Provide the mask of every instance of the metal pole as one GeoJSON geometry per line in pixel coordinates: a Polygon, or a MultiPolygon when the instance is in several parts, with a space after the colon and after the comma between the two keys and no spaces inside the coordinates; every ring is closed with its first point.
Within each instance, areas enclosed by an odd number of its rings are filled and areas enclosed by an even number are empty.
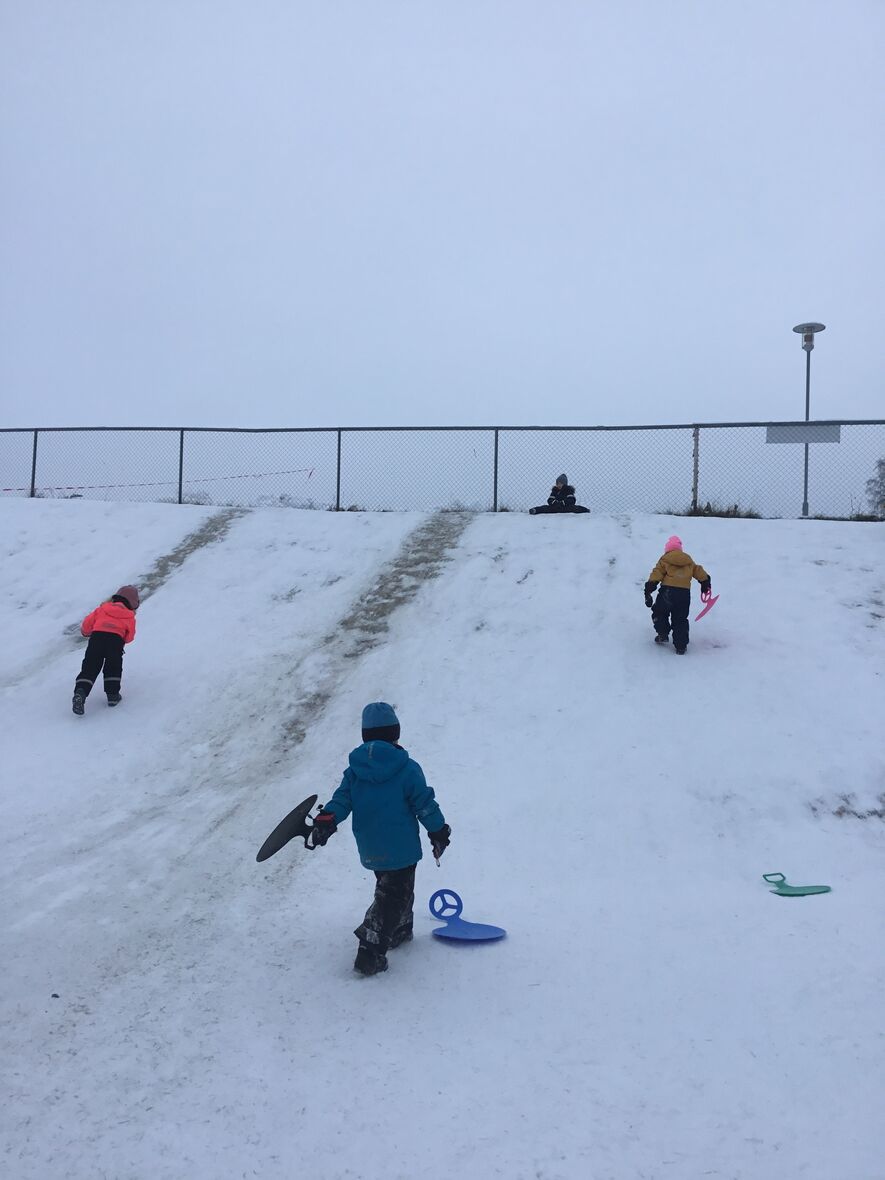
{"type": "Polygon", "coordinates": [[[180,430],[179,449],[179,466],[178,489],[178,501],[179,505],[183,503],[183,467],[184,445],[184,429],[180,430]]]}
{"type": "Polygon", "coordinates": [[[494,460],[493,483],[493,512],[498,512],[498,483],[499,461],[499,429],[495,427],[494,434],[494,460]]]}
{"type": "Polygon", "coordinates": [[[34,498],[36,493],[36,472],[37,452],[38,432],[35,428],[33,435],[32,462],[31,472],[30,493],[29,491],[30,498],[34,498]]]}
{"type": "Polygon", "coordinates": [[[341,511],[341,458],[342,436],[342,429],[337,429],[337,458],[336,481],[336,496],[335,511],[341,511]]]}
{"type": "MultiPolygon", "coordinates": [[[[808,494],[809,443],[806,440],[804,447],[804,469],[803,500],[802,513],[803,517],[807,517],[809,513],[808,494]]],[[[806,390],[805,421],[808,422],[810,413],[810,348],[806,352],[806,390]]]]}
{"type": "Polygon", "coordinates": [[[696,425],[693,428],[693,468],[692,491],[692,511],[697,513],[698,507],[699,464],[699,435],[700,427],[696,425]]]}

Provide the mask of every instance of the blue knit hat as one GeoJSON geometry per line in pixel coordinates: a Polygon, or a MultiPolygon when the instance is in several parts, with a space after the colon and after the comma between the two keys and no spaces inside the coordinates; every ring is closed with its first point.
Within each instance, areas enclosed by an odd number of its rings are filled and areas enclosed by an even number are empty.
{"type": "Polygon", "coordinates": [[[385,702],[372,702],[364,707],[362,714],[362,730],[371,730],[399,725],[398,719],[392,706],[385,702]]]}
{"type": "Polygon", "coordinates": [[[568,485],[568,480],[567,475],[563,473],[559,475],[555,481],[557,485],[568,485]]]}

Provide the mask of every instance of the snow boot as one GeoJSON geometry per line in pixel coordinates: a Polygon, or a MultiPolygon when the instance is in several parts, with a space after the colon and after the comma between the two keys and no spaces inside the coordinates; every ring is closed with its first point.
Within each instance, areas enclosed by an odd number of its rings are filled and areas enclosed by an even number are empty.
{"type": "Polygon", "coordinates": [[[675,647],[675,654],[682,655],[686,654],[686,647],[675,647]]]}
{"type": "Polygon", "coordinates": [[[661,645],[669,643],[669,636],[661,635],[656,633],[654,642],[661,645]]]}
{"type": "Polygon", "coordinates": [[[394,949],[404,944],[413,940],[413,927],[410,925],[399,928],[391,937],[389,949],[394,949]]]}
{"type": "Polygon", "coordinates": [[[118,692],[111,694],[112,693],[107,694],[107,702],[109,707],[114,707],[120,703],[122,699],[121,694],[118,692]]]}
{"type": "Polygon", "coordinates": [[[354,963],[354,970],[365,976],[369,976],[383,972],[388,969],[388,962],[385,954],[379,952],[374,948],[364,943],[360,943],[354,963]]]}
{"type": "Polygon", "coordinates": [[[73,713],[79,716],[84,715],[85,709],[85,695],[78,690],[75,689],[72,700],[72,707],[73,713]]]}

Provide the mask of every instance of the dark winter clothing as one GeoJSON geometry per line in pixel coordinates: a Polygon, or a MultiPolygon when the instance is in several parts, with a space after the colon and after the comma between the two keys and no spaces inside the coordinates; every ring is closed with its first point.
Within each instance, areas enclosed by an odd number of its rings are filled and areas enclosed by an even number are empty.
{"type": "Polygon", "coordinates": [[[362,729],[361,734],[363,742],[378,741],[384,741],[394,745],[398,744],[401,734],[400,724],[392,706],[384,702],[374,702],[364,707],[362,715],[362,729]]]}
{"type": "Polygon", "coordinates": [[[103,681],[104,689],[109,698],[119,696],[121,684],[124,641],[120,635],[98,630],[91,635],[76,683],[74,691],[84,698],[88,696],[99,674],[103,669],[103,681]]]}
{"type": "Polygon", "coordinates": [[[323,810],[332,813],[339,824],[353,812],[353,830],[363,866],[376,871],[391,871],[415,864],[422,856],[419,834],[419,822],[429,831],[437,831],[446,822],[420,767],[400,746],[377,740],[364,743],[352,751],[341,784],[323,810]]]}
{"type": "MultiPolygon", "coordinates": [[[[387,971],[386,951],[412,938],[415,870],[422,855],[418,823],[436,838],[432,843],[435,855],[440,856],[449,842],[450,831],[420,766],[396,742],[373,737],[352,751],[340,785],[315,821],[314,831],[327,813],[334,818],[335,826],[352,813],[352,826],[362,864],[376,873],[375,895],[362,923],[354,932],[360,941],[353,969],[365,976],[387,971]]],[[[393,730],[399,736],[399,723],[393,708],[384,702],[375,702],[365,708],[362,717],[363,735],[393,730]]]]}
{"type": "Polygon", "coordinates": [[[644,588],[646,605],[652,607],[652,620],[658,639],[666,641],[672,631],[674,645],[677,652],[683,654],[689,642],[690,585],[694,577],[703,587],[710,588],[710,577],[706,570],[681,549],[681,541],[675,536],[669,539],[664,553],[655,565],[644,588]],[[661,582],[656,599],[652,604],[651,593],[661,582]]]}
{"type": "Polygon", "coordinates": [[[576,504],[576,497],[575,488],[567,483],[561,484],[557,482],[553,487],[547,502],[549,506],[553,506],[561,508],[572,507],[576,504]]]}
{"type": "Polygon", "coordinates": [[[551,514],[574,513],[576,514],[589,513],[590,510],[584,506],[574,504],[570,506],[552,505],[548,504],[531,508],[529,514],[551,514]]]}
{"type": "MultiPolygon", "coordinates": [[[[369,950],[370,955],[362,955],[368,966],[374,966],[375,970],[367,973],[375,973],[380,965],[372,963],[372,956],[384,957],[389,949],[394,948],[411,939],[413,931],[414,888],[416,865],[412,864],[397,870],[375,872],[376,884],[375,895],[362,923],[354,932],[360,941],[361,947],[369,950]]],[[[357,971],[362,968],[356,963],[357,971]]]]}
{"type": "Polygon", "coordinates": [[[138,603],[138,592],[134,586],[125,586],[108,602],[104,602],[87,616],[81,623],[81,633],[90,638],[74,688],[73,709],[78,715],[82,714],[84,701],[91,691],[100,672],[103,672],[103,681],[109,704],[116,705],[122,699],[120,694],[124,645],[134,639],[136,631],[135,615],[128,602],[138,603]]]}
{"type": "Polygon", "coordinates": [[[687,647],[689,640],[689,628],[690,590],[683,588],[664,585],[660,587],[657,597],[652,608],[652,620],[658,637],[666,639],[672,630],[673,643],[678,651],[687,647]]]}
{"type": "Polygon", "coordinates": [[[446,823],[439,831],[432,831],[428,833],[434,857],[438,861],[450,843],[451,830],[446,823]]]}
{"type": "Polygon", "coordinates": [[[89,636],[96,632],[113,634],[119,636],[125,644],[133,641],[136,631],[136,624],[134,612],[122,602],[114,600],[103,603],[87,616],[81,624],[81,633],[85,636],[89,636]]]}
{"type": "Polygon", "coordinates": [[[575,488],[567,482],[567,478],[564,474],[559,476],[551,491],[545,506],[538,506],[530,509],[530,514],[545,514],[562,512],[585,513],[590,511],[586,508],[576,504],[576,495],[575,488]]]}

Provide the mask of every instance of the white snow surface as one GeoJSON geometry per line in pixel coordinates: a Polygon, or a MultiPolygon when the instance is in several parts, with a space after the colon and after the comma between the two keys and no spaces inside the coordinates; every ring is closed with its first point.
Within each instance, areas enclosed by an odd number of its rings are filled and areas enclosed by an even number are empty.
{"type": "Polygon", "coordinates": [[[7,1180],[206,1180],[264,1176],[377,1180],[504,1177],[508,1180],[769,1180],[881,1180],[885,1175],[885,821],[875,815],[885,793],[885,526],[815,522],[491,515],[471,519],[435,580],[417,581],[376,647],[348,653],[339,625],[426,516],[259,510],[237,517],[225,537],[191,554],[143,604],[124,666],[122,706],[109,711],[99,685],[77,719],[69,701],[82,650],[69,626],[212,516],[206,508],[8,500],[0,503],[2,667],[2,1069],[5,1076],[0,1171],[7,1180]],[[359,737],[360,709],[375,698],[397,705],[404,745],[423,767],[454,833],[439,869],[426,852],[416,876],[416,941],[390,953],[390,971],[369,980],[353,975],[354,929],[370,901],[375,878],[360,867],[349,825],[313,854],[297,841],[260,866],[254,853],[282,816],[309,793],[329,798],[359,737]],[[641,587],[672,530],[710,572],[721,601],[693,630],[686,657],[655,646],[641,587]],[[465,918],[507,927],[503,942],[461,946],[434,940],[426,900],[443,885],[462,893],[465,918]],[[795,884],[831,884],[830,894],[790,900],[771,895],[760,875],[777,870],[795,884]]]}

